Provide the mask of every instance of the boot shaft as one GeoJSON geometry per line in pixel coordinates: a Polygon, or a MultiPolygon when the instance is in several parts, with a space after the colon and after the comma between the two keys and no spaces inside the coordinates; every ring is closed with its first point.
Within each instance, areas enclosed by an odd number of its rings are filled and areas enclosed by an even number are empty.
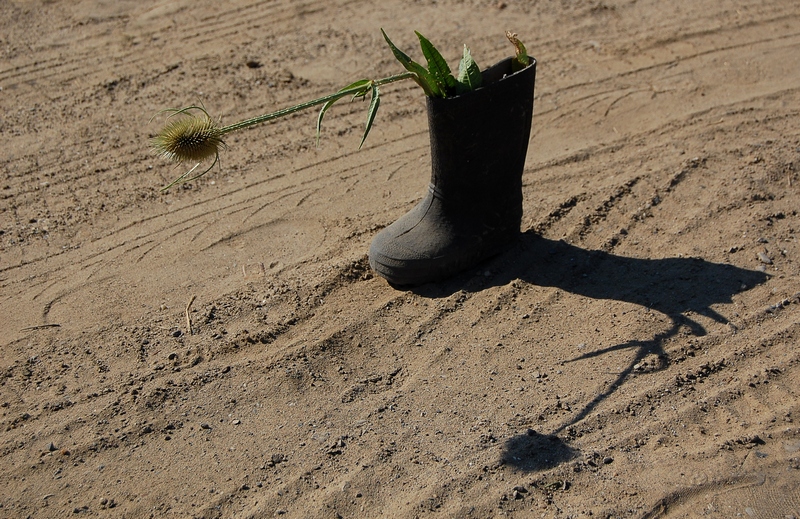
{"type": "Polygon", "coordinates": [[[452,98],[427,98],[427,104],[430,133],[432,170],[431,181],[434,194],[442,199],[448,209],[457,212],[494,212],[499,209],[516,214],[521,218],[522,212],[521,178],[525,163],[533,112],[533,98],[536,62],[512,75],[511,57],[483,71],[483,88],[452,98]]]}

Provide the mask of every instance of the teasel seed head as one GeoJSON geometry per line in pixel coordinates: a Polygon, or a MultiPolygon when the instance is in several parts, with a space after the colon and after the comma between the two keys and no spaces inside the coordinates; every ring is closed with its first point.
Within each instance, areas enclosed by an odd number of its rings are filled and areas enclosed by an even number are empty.
{"type": "Polygon", "coordinates": [[[206,159],[218,157],[220,149],[225,146],[222,139],[223,131],[210,117],[204,109],[197,107],[190,107],[178,110],[170,110],[175,119],[168,123],[152,140],[152,145],[155,152],[166,159],[180,163],[191,162],[199,163],[206,159]],[[189,112],[193,109],[200,110],[202,115],[196,115],[189,112]]]}

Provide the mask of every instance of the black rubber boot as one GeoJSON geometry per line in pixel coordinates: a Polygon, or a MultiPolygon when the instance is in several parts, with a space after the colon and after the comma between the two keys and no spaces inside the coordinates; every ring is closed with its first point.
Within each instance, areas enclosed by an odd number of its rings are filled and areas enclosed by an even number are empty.
{"type": "Polygon", "coordinates": [[[427,98],[431,147],[432,174],[428,195],[409,212],[379,233],[372,242],[369,254],[370,265],[380,275],[395,285],[416,285],[447,278],[501,252],[519,237],[522,214],[522,180],[532,120],[535,73],[535,60],[525,69],[512,74],[511,57],[483,71],[483,87],[466,94],[450,98],[427,98]]]}

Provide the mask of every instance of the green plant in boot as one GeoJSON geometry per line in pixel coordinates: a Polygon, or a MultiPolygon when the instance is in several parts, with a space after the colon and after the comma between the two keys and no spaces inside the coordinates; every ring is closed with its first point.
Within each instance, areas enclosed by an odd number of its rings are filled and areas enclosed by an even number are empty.
{"type": "MultiPolygon", "coordinates": [[[[156,154],[179,164],[195,163],[193,167],[164,187],[164,191],[178,184],[198,179],[210,171],[219,161],[219,152],[226,147],[223,138],[228,133],[292,114],[316,106],[322,105],[317,118],[316,137],[318,143],[324,115],[331,106],[343,97],[354,99],[370,97],[365,128],[359,147],[363,144],[373,125],[380,103],[380,87],[398,81],[413,79],[429,97],[444,98],[457,96],[481,87],[483,75],[465,44],[457,76],[453,75],[446,61],[432,43],[420,33],[416,31],[427,67],[420,65],[396,47],[383,30],[380,30],[394,55],[403,66],[407,72],[379,79],[361,79],[332,94],[280,110],[248,119],[234,124],[222,126],[215,122],[205,108],[195,105],[177,109],[168,109],[161,112],[169,114],[167,124],[150,142],[156,154]],[[212,160],[211,165],[196,173],[202,162],[212,160]]],[[[515,47],[514,71],[527,67],[530,62],[524,46],[513,33],[505,33],[515,47]]]]}

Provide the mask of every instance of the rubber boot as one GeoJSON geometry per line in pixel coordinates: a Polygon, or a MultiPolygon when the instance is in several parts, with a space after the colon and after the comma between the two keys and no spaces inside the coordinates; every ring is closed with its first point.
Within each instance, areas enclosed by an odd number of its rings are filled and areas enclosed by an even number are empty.
{"type": "Polygon", "coordinates": [[[522,179],[531,127],[535,76],[535,61],[522,70],[512,74],[511,57],[483,71],[483,87],[459,96],[448,98],[427,98],[432,170],[428,194],[412,210],[383,230],[374,238],[369,251],[370,266],[380,275],[394,285],[415,285],[445,279],[503,251],[519,237],[522,214],[522,179]]]}

